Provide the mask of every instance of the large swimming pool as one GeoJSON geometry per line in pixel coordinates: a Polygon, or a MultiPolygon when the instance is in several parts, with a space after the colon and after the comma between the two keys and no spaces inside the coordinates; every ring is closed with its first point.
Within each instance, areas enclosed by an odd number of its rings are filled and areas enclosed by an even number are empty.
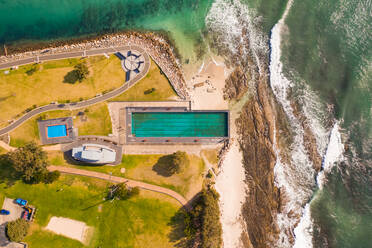
{"type": "Polygon", "coordinates": [[[132,134],[136,137],[228,137],[228,112],[132,112],[132,134]]]}
{"type": "Polygon", "coordinates": [[[52,125],[47,127],[47,137],[50,138],[63,137],[67,136],[67,130],[66,125],[52,125]]]}

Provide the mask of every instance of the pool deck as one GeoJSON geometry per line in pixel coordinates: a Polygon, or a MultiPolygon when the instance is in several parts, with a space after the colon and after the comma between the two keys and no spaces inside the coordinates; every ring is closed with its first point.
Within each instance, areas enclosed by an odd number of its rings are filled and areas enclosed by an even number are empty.
{"type": "Polygon", "coordinates": [[[230,135],[229,126],[227,127],[228,131],[228,135],[225,137],[137,137],[133,136],[131,127],[132,123],[132,112],[195,112],[209,113],[212,112],[223,113],[227,113],[227,125],[229,125],[229,110],[191,110],[187,107],[126,107],[125,112],[125,135],[125,143],[128,144],[145,145],[152,144],[150,145],[157,144],[194,144],[198,145],[203,144],[211,144],[222,143],[229,139],[230,135]]]}
{"type": "Polygon", "coordinates": [[[39,120],[38,123],[39,132],[41,141],[43,145],[62,143],[69,143],[74,141],[75,140],[75,136],[73,130],[73,122],[71,117],[65,117],[61,118],[52,119],[44,120],[39,120]],[[66,133],[67,135],[63,137],[48,137],[47,128],[49,126],[53,126],[56,125],[66,125],[66,133]]]}

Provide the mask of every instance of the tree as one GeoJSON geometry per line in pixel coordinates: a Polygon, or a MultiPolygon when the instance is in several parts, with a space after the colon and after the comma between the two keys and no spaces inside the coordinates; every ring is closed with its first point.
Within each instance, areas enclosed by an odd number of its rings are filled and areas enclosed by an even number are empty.
{"type": "Polygon", "coordinates": [[[26,220],[22,219],[17,219],[17,220],[9,222],[6,227],[6,233],[10,241],[17,242],[21,242],[27,236],[29,228],[29,224],[26,220]]]}
{"type": "Polygon", "coordinates": [[[46,153],[42,149],[42,148],[38,146],[34,142],[28,143],[22,147],[19,148],[9,153],[9,158],[13,167],[17,172],[21,173],[23,177],[26,182],[30,182],[33,177],[39,173],[46,171],[47,161],[47,157],[46,153]]]}
{"type": "Polygon", "coordinates": [[[120,184],[113,185],[109,188],[108,197],[108,199],[113,199],[126,200],[139,194],[139,189],[138,187],[130,188],[124,183],[118,183],[120,184]]]}
{"type": "Polygon", "coordinates": [[[64,78],[64,82],[72,84],[76,83],[77,81],[81,82],[85,79],[86,79],[89,74],[89,70],[85,62],[83,62],[74,66],[74,70],[71,71],[66,74],[64,78]]]}
{"type": "Polygon", "coordinates": [[[179,151],[176,152],[172,154],[160,157],[156,164],[154,165],[153,170],[157,172],[160,175],[167,177],[171,176],[176,173],[180,173],[182,171],[188,166],[190,162],[187,153],[179,151]]]}
{"type": "Polygon", "coordinates": [[[170,168],[169,168],[173,175],[175,173],[179,173],[182,171],[188,166],[190,162],[186,152],[176,151],[178,152],[173,153],[171,159],[171,164],[170,168]]]}
{"type": "Polygon", "coordinates": [[[77,78],[78,81],[80,82],[87,78],[87,77],[89,74],[89,70],[85,62],[81,63],[78,64],[74,66],[76,67],[74,67],[76,72],[77,78]]]}
{"type": "Polygon", "coordinates": [[[210,248],[221,247],[222,243],[222,229],[220,221],[220,211],[218,203],[219,195],[213,188],[203,189],[202,196],[202,201],[204,206],[202,213],[203,218],[202,219],[202,229],[201,233],[202,237],[202,248],[210,248]]]}
{"type": "Polygon", "coordinates": [[[186,214],[183,220],[184,224],[184,233],[186,237],[190,242],[199,244],[198,247],[205,248],[217,248],[222,246],[222,229],[220,221],[220,211],[218,203],[219,195],[212,187],[208,186],[202,190],[193,203],[193,207],[191,211],[186,214]]]}

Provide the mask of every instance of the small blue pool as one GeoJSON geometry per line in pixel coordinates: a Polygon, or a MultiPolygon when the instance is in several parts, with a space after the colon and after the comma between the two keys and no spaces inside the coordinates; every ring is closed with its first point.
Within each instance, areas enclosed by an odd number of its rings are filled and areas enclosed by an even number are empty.
{"type": "Polygon", "coordinates": [[[48,126],[47,129],[47,137],[50,138],[63,137],[67,136],[67,130],[66,125],[54,125],[52,126],[48,126]]]}

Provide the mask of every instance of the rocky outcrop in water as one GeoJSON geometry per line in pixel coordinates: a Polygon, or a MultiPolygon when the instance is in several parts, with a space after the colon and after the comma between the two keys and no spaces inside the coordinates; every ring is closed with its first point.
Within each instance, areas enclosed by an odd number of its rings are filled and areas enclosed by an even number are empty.
{"type": "Polygon", "coordinates": [[[275,216],[280,208],[280,194],[279,190],[274,183],[274,173],[273,169],[275,164],[276,158],[273,148],[274,122],[274,104],[272,95],[268,85],[267,78],[261,78],[257,86],[256,94],[245,104],[237,121],[238,131],[240,135],[239,142],[242,150],[248,191],[246,201],[243,206],[243,216],[247,226],[247,232],[251,243],[255,248],[266,247],[277,238],[278,231],[275,222],[275,216]]]}

